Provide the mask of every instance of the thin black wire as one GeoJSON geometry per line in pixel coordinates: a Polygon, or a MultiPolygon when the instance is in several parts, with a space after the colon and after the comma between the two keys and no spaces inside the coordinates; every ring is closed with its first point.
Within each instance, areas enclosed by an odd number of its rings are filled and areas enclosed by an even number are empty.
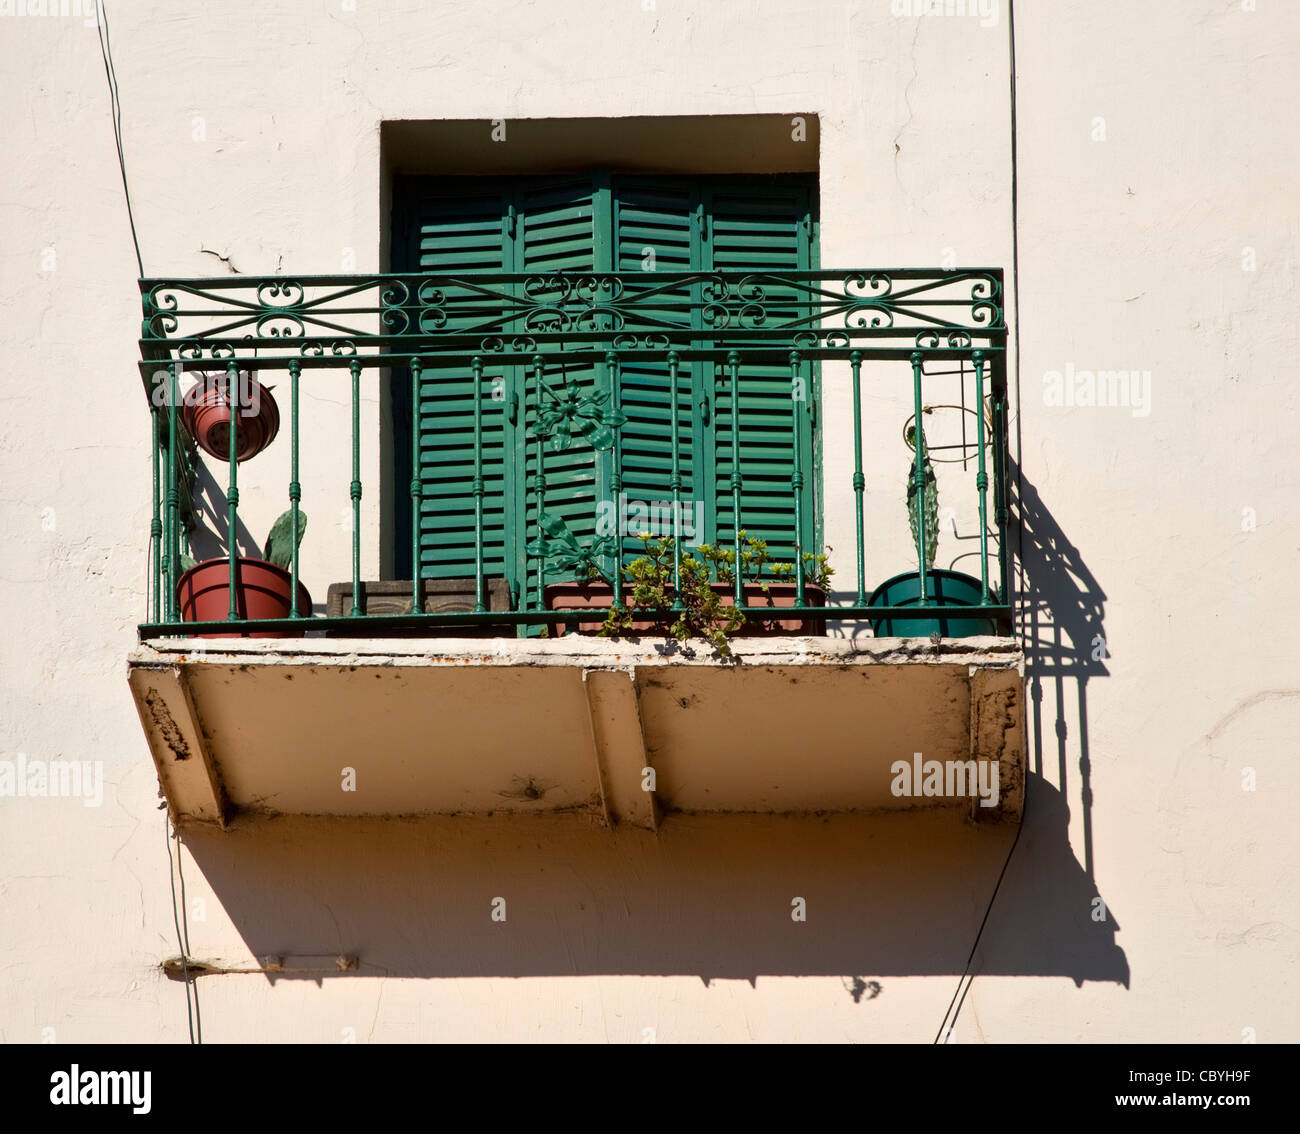
{"type": "MultiPolygon", "coordinates": [[[[110,108],[115,144],[139,276],[143,278],[144,272],[126,172],[121,127],[121,110],[119,90],[111,53],[111,37],[105,0],[96,0],[97,12],[97,30],[110,96],[110,108]]],[[[188,972],[188,919],[186,913],[186,927],[183,934],[177,912],[176,877],[177,866],[172,854],[170,816],[164,815],[164,828],[169,864],[169,876],[175,929],[181,957],[183,980],[186,992],[187,1017],[190,1042],[195,1044],[195,1018],[198,1013],[197,988],[193,989],[193,1004],[191,1000],[191,984],[188,972]]],[[[182,900],[183,904],[185,891],[182,864],[180,868],[182,900]]],[[[201,1015],[198,1019],[198,1042],[201,1043],[201,1015]]]]}
{"type": "MultiPolygon", "coordinates": [[[[96,26],[110,94],[110,107],[115,144],[134,249],[140,278],[144,276],[142,260],[134,219],[125,166],[121,126],[121,108],[115,69],[112,61],[110,32],[106,7],[103,0],[96,0],[96,26]]],[[[151,551],[147,559],[145,595],[146,614],[150,609],[150,600],[153,587],[152,570],[155,566],[151,540],[151,551]]]]}
{"type": "Polygon", "coordinates": [[[121,123],[121,106],[115,68],[112,63],[110,31],[107,12],[104,0],[97,0],[97,29],[110,95],[110,104],[115,142],[130,227],[140,278],[144,276],[143,266],[130,196],[125,165],[121,123]]]}
{"type": "MultiPolygon", "coordinates": [[[[1011,177],[1012,237],[1014,291],[1013,295],[1016,350],[1016,379],[1018,404],[1020,385],[1018,198],[1016,67],[1014,23],[1014,0],[1008,0],[1009,61],[1010,79],[1011,177]]],[[[1007,869],[1018,844],[1024,825],[1024,813],[1028,807],[1028,791],[1026,797],[1016,834],[1003,865],[985,911],[961,977],[933,1043],[938,1044],[945,1031],[951,1033],[974,978],[967,982],[971,965],[1007,869]]],[[[1004,596],[1004,601],[1009,601],[1009,596],[1004,596]]]]}
{"type": "MultiPolygon", "coordinates": [[[[183,954],[187,957],[191,949],[188,937],[188,902],[183,870],[183,861],[184,857],[178,834],[176,835],[177,845],[176,863],[180,882],[181,906],[181,916],[184,938],[184,945],[183,954]]],[[[193,987],[193,994],[194,1012],[197,1035],[197,1043],[201,1045],[203,1041],[200,1002],[197,982],[193,987]]]]}
{"type": "MultiPolygon", "coordinates": [[[[1010,131],[1012,252],[1014,287],[1013,294],[1015,357],[1015,375],[1017,415],[1016,419],[1017,457],[1022,455],[1022,420],[1019,410],[1021,402],[1020,270],[1018,230],[1018,135],[1017,112],[1016,51],[1014,20],[1014,0],[1008,0],[1009,56],[1010,78],[1010,131]]],[[[1017,558],[1023,574],[1023,525],[1017,525],[1017,558]]],[[[1021,462],[1017,459],[1017,482],[1018,499],[1023,499],[1023,472],[1021,462]]],[[[1004,601],[1010,601],[1008,596],[1004,596],[1004,601]]]]}
{"type": "Polygon", "coordinates": [[[175,865],[173,860],[171,844],[170,816],[164,812],[165,834],[169,864],[169,879],[171,886],[173,913],[178,945],[180,951],[184,982],[186,991],[187,1014],[191,1044],[195,1043],[193,1011],[191,1006],[190,985],[187,962],[187,950],[183,940],[176,905],[175,865]]]}
{"type": "Polygon", "coordinates": [[[1003,864],[974,940],[963,971],[935,1038],[934,1043],[938,1045],[946,1029],[949,1033],[956,1024],[961,1005],[957,1004],[957,1010],[954,1014],[953,1009],[960,993],[962,1004],[966,996],[962,991],[962,986],[970,972],[970,968],[1008,867],[1018,844],[1024,824],[1023,807],[1022,814],[1014,839],[1003,864]]]}
{"type": "MultiPolygon", "coordinates": [[[[107,11],[103,0],[97,0],[97,30],[110,96],[110,106],[115,144],[139,275],[143,279],[143,267],[126,174],[121,128],[121,112],[116,75],[111,58],[111,43],[107,11]]],[[[173,918],[181,960],[186,997],[188,1029],[191,1044],[195,1043],[195,1016],[198,1010],[197,987],[193,991],[193,1005],[191,1001],[191,984],[188,972],[187,956],[189,951],[187,930],[182,934],[176,903],[176,864],[172,857],[170,817],[164,814],[164,831],[169,863],[169,879],[173,911],[173,918]]],[[[184,893],[183,865],[181,871],[182,901],[184,893]]],[[[201,1042],[201,1016],[199,1022],[199,1042],[201,1042]]]]}
{"type": "Polygon", "coordinates": [[[132,238],[140,276],[143,277],[143,268],[125,169],[120,92],[111,50],[111,32],[104,0],[97,0],[103,21],[97,20],[97,32],[102,22],[102,31],[100,35],[101,53],[104,59],[110,90],[115,140],[132,238]]]}

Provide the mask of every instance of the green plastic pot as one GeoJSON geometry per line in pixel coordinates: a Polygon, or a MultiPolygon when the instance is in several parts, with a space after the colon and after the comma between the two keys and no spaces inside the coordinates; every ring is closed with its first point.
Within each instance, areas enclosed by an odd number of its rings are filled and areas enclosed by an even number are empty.
{"type": "MultiPolygon", "coordinates": [[[[944,638],[956,638],[997,634],[993,618],[955,616],[900,618],[872,620],[873,632],[878,637],[928,637],[937,631],[944,638]]],[[[981,604],[981,584],[979,580],[959,572],[933,568],[926,573],[929,604],[950,607],[977,606],[981,604]]],[[[921,593],[919,572],[909,572],[892,577],[877,587],[870,597],[868,606],[903,607],[919,605],[921,593]]],[[[990,589],[990,602],[997,603],[997,596],[990,589]]]]}

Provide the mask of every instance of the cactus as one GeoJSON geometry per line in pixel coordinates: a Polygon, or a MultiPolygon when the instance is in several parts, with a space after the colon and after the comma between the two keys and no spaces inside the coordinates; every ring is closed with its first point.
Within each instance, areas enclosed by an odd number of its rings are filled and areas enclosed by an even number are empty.
{"type": "Polygon", "coordinates": [[[921,559],[921,525],[924,523],[925,567],[928,571],[934,566],[939,530],[937,488],[935,475],[926,446],[923,428],[908,426],[905,435],[906,443],[915,451],[918,433],[924,480],[923,489],[919,497],[915,480],[915,461],[909,468],[907,487],[907,504],[910,528],[917,551],[918,563],[921,559]]]}
{"type": "MultiPolygon", "coordinates": [[[[272,525],[265,544],[264,560],[284,570],[289,570],[295,543],[292,538],[292,510],[288,510],[279,516],[272,525]]],[[[300,510],[298,514],[298,524],[297,543],[300,544],[304,534],[307,522],[307,515],[300,510]]]]}

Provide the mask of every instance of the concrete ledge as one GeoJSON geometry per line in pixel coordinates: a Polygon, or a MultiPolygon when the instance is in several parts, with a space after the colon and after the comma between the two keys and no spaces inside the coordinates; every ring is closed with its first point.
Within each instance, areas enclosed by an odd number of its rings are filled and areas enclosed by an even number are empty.
{"type": "Polygon", "coordinates": [[[615,669],[660,665],[742,666],[748,664],[816,665],[837,664],[867,665],[908,663],[935,665],[969,664],[1021,669],[1025,657],[1017,639],[990,636],[942,640],[936,644],[921,638],[772,637],[732,640],[733,658],[721,658],[705,640],[681,644],[666,638],[609,639],[583,635],[567,635],[558,639],[468,639],[464,638],[388,639],[159,639],[139,644],[127,657],[131,666],[170,665],[185,661],[251,664],[317,664],[569,666],[615,669]]]}
{"type": "Polygon", "coordinates": [[[1023,654],[1010,639],[847,639],[816,637],[736,640],[734,658],[722,659],[706,644],[568,636],[555,640],[499,639],[194,639],[147,642],[130,653],[127,674],[165,794],[176,818],[223,822],[247,813],[360,816],[566,812],[655,830],[673,813],[810,813],[956,808],[979,820],[1019,816],[1022,807],[1025,751],[1023,654]],[[933,777],[936,760],[950,775],[933,777]]]}

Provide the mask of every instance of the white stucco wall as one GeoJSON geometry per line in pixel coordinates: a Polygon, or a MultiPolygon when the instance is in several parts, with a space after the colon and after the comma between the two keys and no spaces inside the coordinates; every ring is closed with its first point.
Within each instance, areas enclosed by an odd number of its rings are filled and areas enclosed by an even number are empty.
{"type": "MultiPolygon", "coordinates": [[[[985,938],[955,1041],[1092,1040],[1293,1041],[1298,958],[1293,738],[1300,723],[1300,662],[1286,632],[1300,606],[1285,573],[1296,552],[1291,504],[1300,403],[1287,369],[1295,357],[1297,14],[1277,4],[1068,2],[1017,7],[1019,308],[1008,307],[1021,351],[1013,452],[1025,482],[1022,593],[1033,705],[1027,825],[985,938]],[[1043,375],[1065,370],[1150,370],[1150,409],[1047,404],[1043,375]],[[1091,919],[1094,892],[1110,910],[1102,931],[1091,919]]],[[[239,271],[312,273],[381,267],[381,120],[812,112],[819,116],[823,264],[851,267],[966,264],[1013,267],[1008,18],[895,16],[889,2],[611,1],[176,5],[140,2],[110,6],[125,148],[146,274],[184,276],[239,271]]],[[[894,818],[841,820],[831,834],[772,819],[610,844],[579,831],[498,834],[480,875],[472,863],[478,828],[373,829],[294,820],[269,842],[267,875],[251,881],[228,868],[239,847],[197,837],[187,853],[191,954],[238,964],[267,944],[254,932],[280,892],[311,932],[280,947],[306,955],[359,954],[361,974],[316,982],[229,975],[199,982],[208,1040],[460,1039],[681,1040],[931,1040],[958,977],[943,953],[872,935],[865,910],[916,907],[968,949],[1006,844],[986,848],[967,874],[951,875],[960,833],[894,818]],[[773,901],[771,937],[747,960],[678,952],[652,961],[628,943],[622,903],[635,886],[656,917],[637,907],[631,924],[708,935],[773,901]],[[471,963],[489,897],[514,884],[537,888],[547,854],[573,875],[535,909],[524,902],[480,971],[471,963]],[[778,946],[801,864],[818,890],[806,926],[823,944],[778,946]],[[403,872],[426,856],[447,885],[403,890],[403,872]],[[338,925],[312,904],[334,886],[357,900],[338,925]],[[367,955],[368,924],[377,917],[398,956],[367,955]],[[744,860],[766,846],[770,890],[744,860]],[[882,987],[855,998],[854,977],[882,987]]],[[[177,952],[156,781],[122,672],[143,608],[149,511],[148,420],[136,372],[139,302],[96,32],[77,17],[24,15],[0,5],[1,120],[0,283],[6,366],[1,419],[0,759],[103,761],[104,801],[0,799],[0,1039],[184,1040],[185,997],[158,967],[177,952]]],[[[347,469],[327,459],[347,430],[343,384],[305,395],[304,481],[316,495],[302,569],[317,598],[347,571],[347,469]]],[[[905,560],[897,397],[872,391],[866,409],[892,423],[867,458],[867,526],[905,560]]],[[[240,480],[255,535],[285,506],[287,448],[275,445],[240,480]]],[[[828,537],[847,585],[852,514],[847,491],[827,506],[828,537]]],[[[378,573],[378,500],[367,496],[365,576],[378,573]]],[[[843,457],[828,453],[826,483],[848,484],[843,457]]],[[[828,419],[848,403],[828,367],[828,419]]],[[[366,446],[364,478],[378,485],[378,444],[366,446]]],[[[370,398],[364,429],[377,436],[377,398],[370,398]]]]}

